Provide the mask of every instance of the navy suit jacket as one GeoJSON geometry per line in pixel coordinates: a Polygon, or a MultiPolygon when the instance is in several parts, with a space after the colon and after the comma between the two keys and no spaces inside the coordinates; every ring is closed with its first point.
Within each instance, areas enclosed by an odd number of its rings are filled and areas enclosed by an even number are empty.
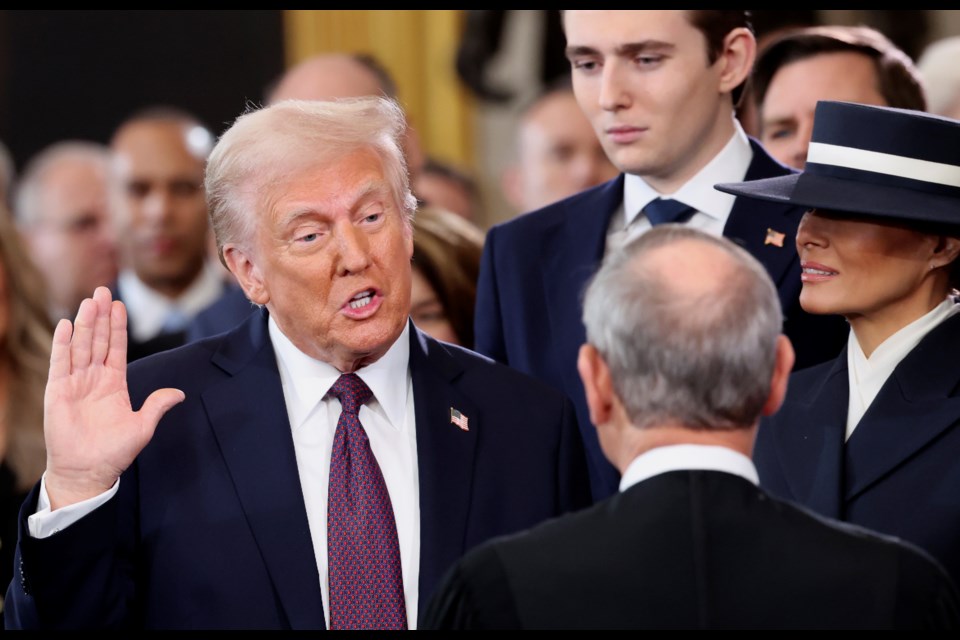
{"type": "Polygon", "coordinates": [[[753,455],[762,485],[775,495],[800,503],[822,514],[906,539],[929,552],[943,564],[955,581],[960,579],[960,365],[960,316],[954,316],[931,331],[897,366],[845,444],[844,440],[849,391],[846,349],[835,361],[791,375],[786,402],[778,413],[762,422],[753,455]]]}
{"type": "MultiPolygon", "coordinates": [[[[610,219],[623,202],[623,175],[611,181],[492,228],[486,238],[478,287],[475,328],[477,351],[534,376],[565,392],[573,400],[588,459],[594,500],[605,498],[617,490],[619,478],[616,470],[604,457],[590,419],[581,380],[576,370],[577,352],[586,339],[582,318],[582,296],[589,279],[602,261],[610,219]]],[[[777,287],[785,316],[784,329],[796,348],[798,368],[831,359],[842,349],[848,330],[843,318],[808,314],[799,307],[800,267],[794,239],[804,208],[737,197],[723,234],[741,245],[764,265],[777,287]],[[782,246],[766,243],[768,229],[784,234],[782,246]]],[[[744,179],[749,180],[785,175],[792,171],[772,159],[759,144],[752,140],[753,159],[744,179]]]]}
{"type": "Polygon", "coordinates": [[[190,342],[222,333],[231,330],[241,323],[255,312],[257,308],[246,296],[242,289],[236,285],[229,285],[223,295],[211,305],[197,314],[188,326],[186,333],[186,341],[190,342]]]}
{"type": "MultiPolygon", "coordinates": [[[[256,313],[235,331],[139,361],[128,370],[133,406],[158,387],[178,387],[186,393],[186,400],[166,414],[149,444],[121,478],[118,495],[70,527],[45,539],[29,538],[25,517],[36,510],[37,488],[23,507],[18,552],[21,579],[12,581],[6,604],[8,628],[83,628],[88,627],[284,629],[324,628],[319,580],[281,383],[264,313],[256,313]]],[[[493,536],[522,529],[589,503],[585,465],[572,407],[566,398],[536,381],[464,349],[438,342],[411,328],[410,366],[415,404],[420,510],[420,601],[424,607],[443,573],[468,549],[493,536]],[[451,406],[469,417],[468,432],[450,423],[451,406]]]]}

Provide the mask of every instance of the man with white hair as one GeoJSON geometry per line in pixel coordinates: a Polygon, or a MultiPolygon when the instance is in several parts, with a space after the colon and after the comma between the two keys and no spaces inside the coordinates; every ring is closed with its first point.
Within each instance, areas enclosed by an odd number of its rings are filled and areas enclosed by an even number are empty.
{"type": "MultiPolygon", "coordinates": [[[[378,59],[368,54],[322,53],[307,58],[285,71],[267,91],[266,100],[269,105],[285,100],[330,100],[376,96],[397,99],[397,86],[391,75],[378,59]]],[[[248,300],[239,288],[231,287],[219,300],[196,316],[187,328],[187,337],[190,341],[218,334],[233,328],[249,316],[252,310],[248,300]]],[[[416,191],[425,161],[417,131],[408,124],[404,127],[402,145],[412,188],[416,191]]]]}
{"type": "Polygon", "coordinates": [[[469,351],[437,342],[410,323],[413,203],[400,145],[404,121],[399,105],[383,97],[336,102],[287,101],[244,115],[221,137],[207,164],[206,190],[220,253],[250,300],[263,308],[231,332],[139,361],[124,376],[125,312],[102,288],[82,304],[74,325],[62,320],[55,335],[44,417],[49,462],[43,481],[26,500],[19,544],[20,573],[7,598],[7,625],[19,628],[416,628],[419,606],[427,601],[441,576],[467,549],[491,537],[515,531],[589,503],[585,464],[571,402],[537,382],[469,351]]]}
{"type": "Polygon", "coordinates": [[[782,316],[775,287],[761,263],[730,241],[688,227],[666,224],[649,231],[622,251],[609,255],[587,290],[583,313],[588,339],[579,352],[578,368],[604,454],[622,474],[619,493],[594,507],[476,549],[452,570],[425,614],[424,628],[526,629],[725,628],[957,628],[959,600],[948,575],[929,556],[894,539],[819,518],[761,491],[750,456],[760,417],[775,412],[783,401],[794,356],[789,340],[782,333],[782,316]]]}

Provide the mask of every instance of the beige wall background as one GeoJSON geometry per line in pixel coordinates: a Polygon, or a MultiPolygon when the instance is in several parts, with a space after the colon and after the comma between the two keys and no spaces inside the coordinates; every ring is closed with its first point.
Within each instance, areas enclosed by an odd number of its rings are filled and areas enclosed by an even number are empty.
{"type": "MultiPolygon", "coordinates": [[[[488,76],[494,84],[515,91],[518,98],[505,105],[494,105],[476,101],[461,85],[455,73],[454,60],[464,23],[462,10],[289,10],[285,14],[287,64],[293,64],[314,53],[334,51],[371,53],[381,60],[396,78],[401,100],[413,125],[419,130],[427,154],[464,169],[477,180],[483,197],[483,215],[477,222],[484,228],[515,215],[499,193],[502,171],[513,161],[517,116],[522,104],[538,90],[537,70],[534,64],[541,46],[539,10],[515,10],[507,23],[502,46],[488,69],[488,76]]],[[[928,41],[960,34],[960,10],[928,11],[928,41]]],[[[837,24],[871,24],[870,10],[820,10],[821,22],[837,24]]]]}

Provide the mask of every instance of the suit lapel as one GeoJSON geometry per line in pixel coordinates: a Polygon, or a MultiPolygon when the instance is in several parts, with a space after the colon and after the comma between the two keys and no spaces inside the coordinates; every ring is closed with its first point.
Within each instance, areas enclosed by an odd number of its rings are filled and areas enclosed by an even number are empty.
{"type": "Polygon", "coordinates": [[[472,494],[474,457],[478,435],[483,429],[483,416],[475,403],[460,392],[455,382],[462,372],[459,365],[442,344],[424,335],[411,324],[410,366],[415,406],[420,505],[420,565],[419,580],[420,592],[419,607],[421,611],[445,572],[465,551],[467,526],[472,494]],[[466,429],[455,425],[451,419],[451,408],[467,418],[466,429]]]}
{"type": "Polygon", "coordinates": [[[278,603],[283,609],[290,626],[295,629],[325,627],[319,579],[281,383],[273,349],[269,339],[265,313],[255,313],[225,341],[212,361],[233,376],[229,382],[207,389],[202,400],[239,498],[276,590],[278,603]]]}
{"type": "Polygon", "coordinates": [[[813,387],[796,402],[802,407],[793,413],[788,405],[780,410],[787,420],[770,427],[784,474],[797,501],[825,516],[839,519],[842,515],[841,502],[843,473],[845,428],[848,405],[847,357],[845,349],[822,380],[817,380],[813,387]]]}
{"type": "Polygon", "coordinates": [[[567,377],[566,389],[577,389],[581,383],[574,368],[565,363],[575,363],[578,350],[585,340],[585,330],[581,320],[582,296],[588,281],[597,270],[604,256],[606,237],[611,218],[622,202],[624,179],[622,173],[619,177],[594,190],[582,194],[572,202],[563,204],[567,207],[558,223],[545,234],[542,249],[544,268],[542,273],[547,299],[550,303],[546,309],[554,335],[554,343],[560,351],[557,362],[564,365],[559,367],[567,377]]]}
{"type": "MultiPolygon", "coordinates": [[[[768,202],[759,202],[738,196],[722,233],[747,250],[763,264],[779,289],[783,280],[788,274],[790,266],[798,259],[795,247],[796,232],[804,210],[795,206],[768,202]],[[775,234],[783,234],[782,241],[774,241],[776,236],[771,236],[771,242],[767,241],[768,229],[775,234]]],[[[744,180],[753,180],[788,175],[792,171],[773,160],[760,145],[751,139],[753,157],[744,180]]]]}
{"type": "Polygon", "coordinates": [[[902,464],[945,431],[960,422],[960,398],[957,394],[959,376],[957,365],[960,355],[960,315],[955,315],[932,330],[898,365],[865,414],[847,443],[846,499],[850,501],[902,464]]]}

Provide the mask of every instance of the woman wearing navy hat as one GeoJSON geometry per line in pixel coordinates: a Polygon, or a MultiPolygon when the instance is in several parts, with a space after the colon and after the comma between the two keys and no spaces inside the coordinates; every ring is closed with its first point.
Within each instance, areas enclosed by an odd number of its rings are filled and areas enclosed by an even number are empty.
{"type": "Polygon", "coordinates": [[[780,178],[716,186],[719,190],[743,196],[809,206],[795,238],[802,268],[801,306],[810,313],[844,315],[851,327],[847,348],[835,361],[797,372],[790,379],[788,397],[779,413],[762,424],[753,454],[762,485],[776,495],[800,503],[828,517],[844,520],[915,543],[940,561],[956,581],[960,582],[960,308],[955,299],[960,279],[960,122],[918,112],[837,102],[819,102],[804,173],[780,178]]]}

